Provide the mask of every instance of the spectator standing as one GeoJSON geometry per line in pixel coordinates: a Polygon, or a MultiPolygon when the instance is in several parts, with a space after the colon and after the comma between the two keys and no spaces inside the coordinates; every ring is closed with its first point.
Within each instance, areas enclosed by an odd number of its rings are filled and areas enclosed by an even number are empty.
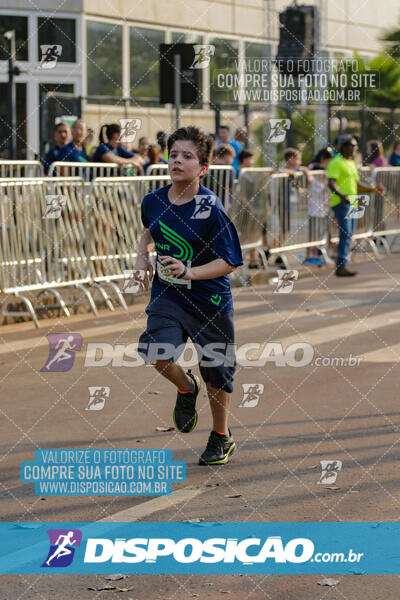
{"type": "Polygon", "coordinates": [[[231,145],[235,151],[235,156],[233,161],[232,166],[235,172],[235,176],[238,177],[239,173],[240,164],[239,163],[239,155],[243,149],[245,141],[247,137],[247,132],[246,128],[238,128],[235,133],[234,137],[229,143],[230,147],[231,145]]]}
{"type": "Polygon", "coordinates": [[[160,152],[158,162],[168,164],[168,153],[167,144],[168,136],[165,132],[161,131],[160,130],[157,134],[157,142],[159,146],[160,150],[160,152]]]}
{"type": "Polygon", "coordinates": [[[368,187],[359,183],[359,176],[354,158],[355,151],[358,146],[356,139],[350,135],[342,135],[339,144],[340,155],[330,160],[327,170],[328,185],[331,193],[330,205],[334,212],[339,231],[339,240],[336,265],[336,276],[345,277],[353,276],[358,273],[347,268],[348,257],[354,228],[355,219],[354,209],[358,207],[357,193],[383,193],[382,186],[368,187]]]}
{"type": "Polygon", "coordinates": [[[368,142],[367,159],[367,164],[376,167],[387,167],[388,165],[384,153],[382,142],[375,140],[371,140],[368,142]]]}
{"type": "Polygon", "coordinates": [[[86,123],[79,119],[73,123],[71,130],[72,140],[64,146],[60,151],[58,160],[66,162],[88,162],[86,152],[83,143],[87,135],[87,128],[86,123]]]}
{"type": "Polygon", "coordinates": [[[217,136],[217,149],[221,144],[225,144],[225,145],[229,144],[230,138],[230,129],[228,125],[221,125],[218,127],[217,136]]]}
{"type": "Polygon", "coordinates": [[[392,152],[389,159],[389,165],[392,166],[396,167],[400,166],[400,141],[396,141],[393,145],[392,152]]]}
{"type": "Polygon", "coordinates": [[[71,136],[71,131],[69,126],[67,123],[61,122],[56,125],[54,129],[54,137],[57,145],[52,146],[49,150],[45,155],[42,161],[45,175],[48,175],[49,170],[52,163],[61,159],[59,158],[61,149],[67,144],[71,136]]]}
{"type": "MultiPolygon", "coordinates": [[[[231,204],[231,196],[233,188],[233,175],[231,170],[229,171],[228,192],[226,194],[226,184],[227,182],[225,173],[221,171],[217,172],[210,170],[208,185],[212,191],[221,198],[224,203],[225,209],[229,212],[231,204]]],[[[212,165],[220,165],[231,166],[235,156],[235,150],[228,144],[221,144],[214,152],[212,163],[212,165]]]]}
{"type": "Polygon", "coordinates": [[[99,145],[95,150],[92,158],[93,162],[101,162],[116,163],[121,167],[129,165],[132,165],[139,169],[141,168],[143,161],[136,153],[136,155],[125,148],[120,141],[121,127],[117,124],[110,124],[101,126],[99,137],[99,145]]]}
{"type": "Polygon", "coordinates": [[[147,137],[144,136],[139,139],[138,146],[138,153],[140,157],[143,161],[143,167],[145,171],[150,163],[150,162],[148,154],[149,144],[150,146],[149,141],[147,137]]]}

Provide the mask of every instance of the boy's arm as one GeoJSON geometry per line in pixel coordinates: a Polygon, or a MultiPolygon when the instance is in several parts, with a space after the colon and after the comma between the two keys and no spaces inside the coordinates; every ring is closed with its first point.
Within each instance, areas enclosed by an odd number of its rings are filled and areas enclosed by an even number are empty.
{"type": "MultiPolygon", "coordinates": [[[[187,268],[186,272],[181,278],[184,280],[204,280],[217,278],[230,273],[234,271],[237,268],[222,259],[218,258],[206,264],[194,267],[187,268]]],[[[161,256],[160,261],[165,265],[168,263],[166,275],[172,275],[178,277],[185,271],[185,265],[179,260],[173,257],[167,256],[161,256]]]]}
{"type": "Polygon", "coordinates": [[[153,275],[153,267],[151,262],[149,258],[148,247],[153,241],[151,234],[148,228],[143,228],[139,243],[137,256],[135,265],[133,270],[145,270],[145,275],[144,282],[146,289],[153,275]]]}

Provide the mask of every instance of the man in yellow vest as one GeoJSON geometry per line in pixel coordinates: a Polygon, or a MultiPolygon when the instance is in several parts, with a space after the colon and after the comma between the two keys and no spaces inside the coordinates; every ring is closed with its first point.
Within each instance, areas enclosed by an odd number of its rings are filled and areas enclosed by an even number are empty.
{"type": "Polygon", "coordinates": [[[336,276],[343,277],[353,276],[358,273],[347,268],[347,260],[354,228],[356,214],[354,210],[358,205],[357,194],[369,193],[382,194],[384,190],[382,186],[368,187],[359,183],[359,176],[356,164],[353,157],[358,144],[355,138],[351,135],[341,135],[338,140],[339,155],[332,159],[329,163],[327,169],[328,188],[332,191],[330,205],[334,212],[339,230],[339,239],[336,268],[336,276]]]}

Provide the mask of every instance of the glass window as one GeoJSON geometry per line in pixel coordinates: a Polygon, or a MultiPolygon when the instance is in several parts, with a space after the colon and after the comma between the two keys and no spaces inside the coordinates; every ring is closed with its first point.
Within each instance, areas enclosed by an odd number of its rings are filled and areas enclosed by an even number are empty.
{"type": "Polygon", "coordinates": [[[269,58],[269,52],[270,48],[268,44],[257,43],[251,42],[245,42],[245,55],[246,59],[261,58],[269,58]]]}
{"type": "Polygon", "coordinates": [[[87,21],[87,55],[86,59],[87,69],[87,84],[88,96],[122,96],[122,27],[107,23],[87,21]]]}
{"type": "Polygon", "coordinates": [[[63,19],[59,18],[55,19],[45,18],[38,18],[38,42],[39,46],[38,51],[38,59],[40,60],[42,56],[40,45],[62,45],[62,50],[58,62],[76,62],[76,19],[63,19]]]}
{"type": "Polygon", "coordinates": [[[28,21],[27,17],[11,16],[2,15],[2,19],[0,23],[0,60],[8,60],[7,45],[7,41],[4,37],[4,33],[11,30],[15,30],[15,40],[16,56],[17,60],[26,61],[28,60],[28,21]]]}
{"type": "Polygon", "coordinates": [[[212,39],[209,43],[215,46],[215,52],[210,61],[210,94],[211,104],[220,103],[230,104],[236,106],[238,102],[235,100],[232,88],[229,89],[224,85],[217,83],[227,81],[226,74],[237,74],[237,67],[239,43],[235,40],[223,39],[212,39]],[[218,74],[222,74],[225,76],[218,79],[218,74]]]}
{"type": "Polygon", "coordinates": [[[192,33],[178,32],[172,32],[172,43],[192,43],[201,44],[203,43],[203,39],[201,35],[196,34],[192,33]]]}
{"type": "Polygon", "coordinates": [[[165,42],[165,32],[160,30],[155,30],[143,28],[130,27],[130,64],[131,86],[131,96],[136,99],[141,103],[154,104],[159,104],[159,45],[165,42]],[[142,98],[148,100],[139,100],[142,98]]]}

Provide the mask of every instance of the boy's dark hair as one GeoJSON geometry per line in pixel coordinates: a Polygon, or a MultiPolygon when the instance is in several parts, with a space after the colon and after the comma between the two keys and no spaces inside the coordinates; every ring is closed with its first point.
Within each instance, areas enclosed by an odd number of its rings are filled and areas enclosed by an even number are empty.
{"type": "Polygon", "coordinates": [[[225,129],[229,131],[230,131],[230,127],[227,125],[220,125],[219,124],[218,129],[225,129]]]}
{"type": "Polygon", "coordinates": [[[173,146],[176,141],[191,141],[195,145],[200,164],[203,165],[209,162],[212,146],[212,139],[199,129],[193,126],[188,126],[186,127],[182,127],[175,131],[168,139],[168,152],[170,153],[173,146]]]}
{"type": "Polygon", "coordinates": [[[243,150],[239,153],[238,158],[238,159],[240,163],[247,158],[253,157],[254,155],[255,154],[247,150],[243,150]]]}
{"type": "Polygon", "coordinates": [[[293,158],[301,154],[300,151],[295,148],[287,148],[284,152],[284,157],[285,161],[290,160],[288,159],[293,158]]]}

